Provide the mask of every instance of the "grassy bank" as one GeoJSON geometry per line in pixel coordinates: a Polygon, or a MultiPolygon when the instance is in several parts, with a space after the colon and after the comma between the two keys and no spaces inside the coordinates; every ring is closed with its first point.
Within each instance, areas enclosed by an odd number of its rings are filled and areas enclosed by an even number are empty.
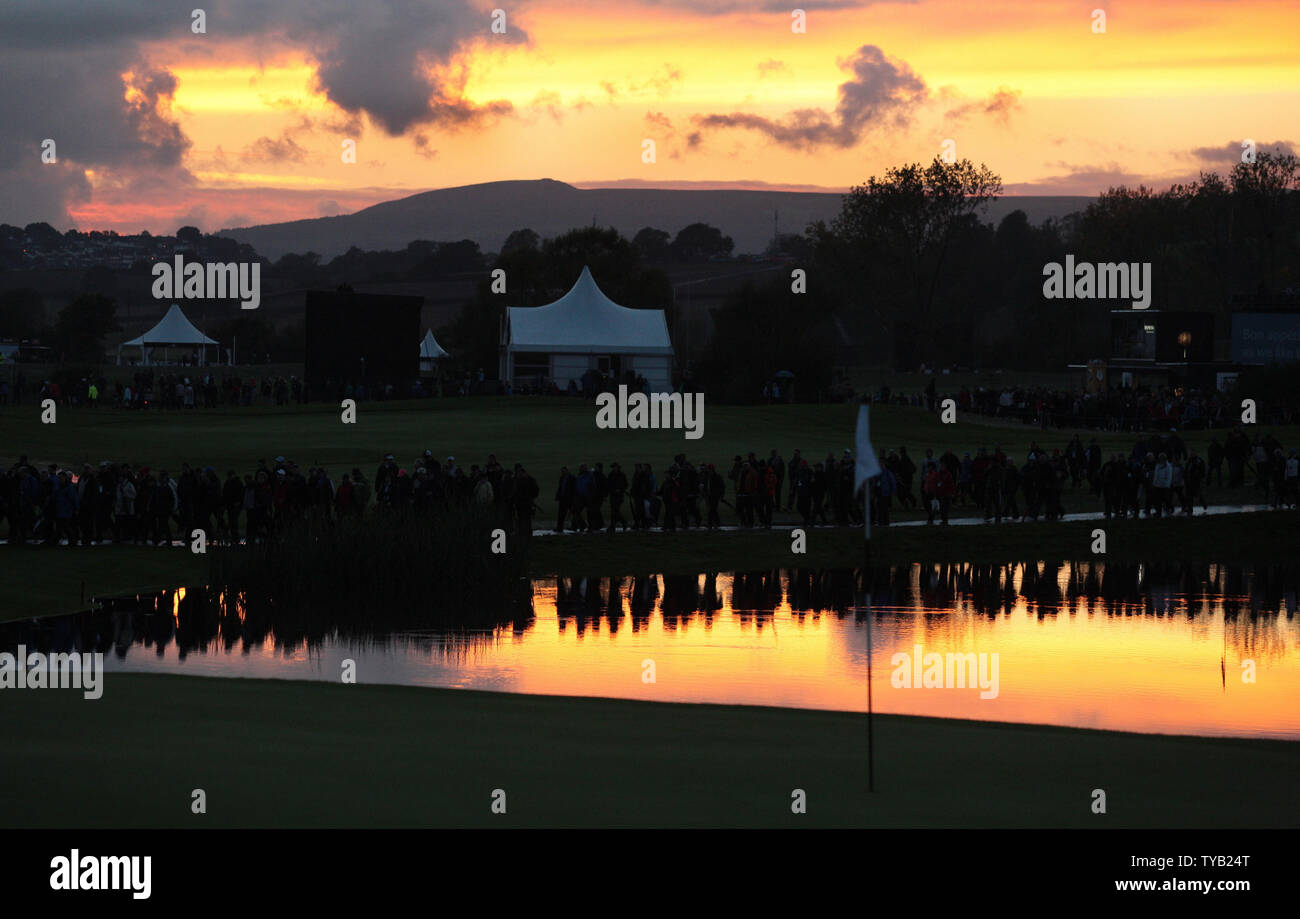
{"type": "Polygon", "coordinates": [[[0,724],[24,742],[0,747],[0,826],[136,826],[222,827],[497,826],[910,826],[1249,827],[1297,825],[1297,746],[1286,742],[1179,738],[881,715],[875,722],[877,794],[866,794],[866,715],[732,706],[666,704],[378,686],[111,674],[101,699],[92,703],[71,691],[0,692],[0,724]],[[1089,807],[1095,787],[1108,793],[1108,814],[1094,816],[1089,807]],[[191,792],[200,787],[207,793],[207,815],[191,814],[191,792]],[[791,793],[796,787],[807,792],[808,814],[791,813],[791,793]],[[506,791],[507,814],[490,813],[491,794],[506,791]]]}
{"type": "MultiPolygon", "coordinates": [[[[1123,562],[1170,561],[1264,564],[1295,563],[1300,537],[1300,516],[1293,512],[1267,512],[1184,519],[1058,522],[971,526],[897,527],[872,531],[873,564],[899,564],[916,561],[965,561],[978,564],[1031,560],[1098,560],[1091,552],[1093,530],[1101,526],[1107,533],[1107,559],[1123,562]]],[[[854,528],[821,528],[807,531],[807,553],[792,554],[790,531],[706,532],[599,534],[533,538],[527,565],[531,576],[582,576],[648,573],[683,574],[704,571],[760,570],[787,567],[854,567],[863,561],[862,531],[854,528]]],[[[115,546],[90,549],[0,547],[0,621],[74,611],[83,608],[81,586],[84,581],[86,598],[154,587],[205,584],[209,569],[208,559],[179,549],[115,546]]]]}
{"type": "MultiPolygon", "coordinates": [[[[685,452],[693,462],[712,462],[728,470],[733,456],[753,451],[763,457],[776,448],[787,460],[795,447],[812,463],[853,446],[856,404],[745,406],[707,404],[701,440],[688,440],[677,430],[597,430],[593,402],[577,398],[485,397],[360,404],[356,425],[342,425],[338,406],[324,405],[162,412],[60,408],[56,424],[41,424],[39,404],[0,407],[0,461],[12,462],[22,452],[38,463],[97,464],[104,459],[123,460],[175,471],[182,462],[243,473],[254,470],[258,459],[284,455],[304,466],[323,466],[337,476],[357,465],[370,477],[384,454],[390,452],[407,465],[429,448],[441,460],[451,453],[462,467],[484,463],[491,452],[503,463],[522,462],[539,480],[544,520],[553,515],[555,480],[561,465],[618,461],[629,470],[635,462],[651,463],[660,475],[677,453],[685,452]]],[[[1031,442],[1064,449],[1074,431],[1044,431],[1027,425],[963,416],[949,425],[921,409],[877,405],[872,412],[873,443],[880,449],[907,446],[918,465],[927,447],[960,453],[998,446],[1022,460],[1031,442]]],[[[1105,451],[1132,449],[1134,436],[1079,432],[1085,444],[1094,436],[1105,451]]],[[[1274,427],[1269,429],[1284,444],[1300,443],[1300,427],[1274,427]]],[[[1203,451],[1212,436],[1208,431],[1183,434],[1188,446],[1203,451]]],[[[1087,510],[1084,497],[1066,493],[1067,510],[1087,510]]],[[[1212,488],[1211,501],[1237,500],[1236,494],[1212,488]]]]}
{"type": "MultiPolygon", "coordinates": [[[[1001,525],[889,527],[872,529],[872,564],[897,564],[920,561],[964,561],[978,564],[1028,560],[1100,560],[1091,550],[1095,528],[1106,530],[1108,559],[1122,562],[1173,561],[1259,564],[1296,562],[1296,547],[1300,542],[1300,514],[1289,511],[1179,519],[1005,523],[1001,525]]],[[[858,528],[814,528],[806,531],[807,554],[794,555],[790,530],[750,531],[711,534],[702,531],[616,535],[596,534],[533,539],[528,566],[534,576],[697,572],[705,570],[757,570],[784,567],[850,567],[863,564],[863,531],[858,528]]]]}
{"type": "Polygon", "coordinates": [[[0,621],[75,612],[88,607],[91,597],[132,593],[140,590],[198,584],[202,582],[208,567],[206,560],[180,548],[167,549],[123,545],[97,548],[0,547],[0,621]]]}

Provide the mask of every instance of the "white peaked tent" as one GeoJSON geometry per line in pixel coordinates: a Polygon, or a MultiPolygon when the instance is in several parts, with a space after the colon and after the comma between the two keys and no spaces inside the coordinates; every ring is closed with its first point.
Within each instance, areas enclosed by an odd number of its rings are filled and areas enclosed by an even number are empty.
{"type": "Polygon", "coordinates": [[[148,332],[119,346],[117,363],[121,364],[121,347],[140,347],[145,365],[151,364],[152,348],[158,345],[200,349],[200,364],[206,363],[206,353],[205,346],[219,344],[198,330],[185,315],[177,304],[173,304],[163,318],[148,332]]]}
{"type": "Polygon", "coordinates": [[[586,266],[570,291],[558,300],[539,307],[509,307],[502,334],[502,378],[513,384],[528,384],[541,377],[554,381],[563,391],[572,380],[580,386],[582,377],[588,370],[604,371],[618,379],[630,371],[647,379],[650,392],[671,392],[673,351],[663,310],[626,308],[613,302],[600,289],[586,266]]]}
{"type": "Polygon", "coordinates": [[[436,340],[431,330],[427,330],[425,336],[420,345],[420,371],[432,371],[437,360],[448,356],[448,352],[443,349],[436,340]]]}

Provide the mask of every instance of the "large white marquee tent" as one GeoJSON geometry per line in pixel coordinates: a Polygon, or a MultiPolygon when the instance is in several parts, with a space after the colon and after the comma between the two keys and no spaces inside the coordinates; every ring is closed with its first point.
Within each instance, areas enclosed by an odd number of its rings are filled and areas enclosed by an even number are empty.
{"type": "Polygon", "coordinates": [[[426,372],[435,369],[436,360],[449,356],[436,340],[431,329],[427,329],[425,336],[420,345],[420,370],[426,372]]]}
{"type": "Polygon", "coordinates": [[[206,336],[195,327],[185,315],[178,305],[173,304],[163,318],[148,332],[119,346],[117,363],[121,364],[121,348],[126,347],[141,347],[142,361],[145,365],[151,364],[153,349],[160,345],[165,348],[175,346],[188,349],[199,348],[199,365],[206,364],[206,345],[218,345],[218,342],[206,336]]]}
{"type": "Polygon", "coordinates": [[[580,386],[582,377],[588,370],[604,371],[617,378],[630,371],[645,378],[650,392],[672,392],[673,349],[663,310],[629,308],[614,303],[600,289],[586,266],[570,291],[558,300],[539,307],[509,307],[502,335],[501,377],[514,385],[534,382],[539,376],[552,380],[563,390],[573,381],[580,386]]]}

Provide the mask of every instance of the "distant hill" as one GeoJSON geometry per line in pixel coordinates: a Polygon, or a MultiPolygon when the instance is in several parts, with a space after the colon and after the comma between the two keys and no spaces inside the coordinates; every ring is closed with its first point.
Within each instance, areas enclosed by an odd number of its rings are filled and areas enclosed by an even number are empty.
{"type": "MultiPolygon", "coordinates": [[[[760,253],[773,238],[773,214],[778,211],[781,233],[801,232],[810,221],[832,219],[840,210],[841,194],[779,191],[618,188],[581,189],[550,179],[493,182],[424,192],[372,206],[351,214],[224,230],[218,233],[252,245],[264,257],[277,259],[285,253],[315,251],[328,260],[354,245],[365,250],[401,249],[414,239],[441,241],[472,239],[485,251],[497,251],[510,232],[527,226],[546,238],[586,225],[613,226],[629,238],[648,225],[674,234],[691,223],[702,222],[717,226],[734,240],[736,253],[760,253]]],[[[1017,208],[1024,210],[1033,224],[1083,209],[1091,199],[1084,197],[1007,197],[987,205],[985,219],[995,223],[1017,208]]]]}

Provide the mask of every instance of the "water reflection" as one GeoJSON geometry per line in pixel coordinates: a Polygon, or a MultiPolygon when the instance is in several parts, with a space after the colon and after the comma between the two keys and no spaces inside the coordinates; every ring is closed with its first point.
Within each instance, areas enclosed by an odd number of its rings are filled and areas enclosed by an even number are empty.
{"type": "MultiPolygon", "coordinates": [[[[866,628],[862,570],[794,568],[734,573],[543,579],[524,585],[520,602],[490,626],[472,630],[412,629],[419,611],[394,613],[395,628],[356,620],[345,610],[321,610],[308,617],[282,615],[267,598],[250,605],[246,597],[180,591],[110,602],[94,613],[0,626],[0,648],[105,651],[110,670],[146,670],[212,675],[338,680],[342,660],[355,659],[359,681],[541,693],[866,710],[866,628]],[[655,662],[655,681],[644,680],[647,659],[655,662]]],[[[871,570],[875,702],[877,711],[1161,732],[1300,738],[1300,628],[1296,622],[1300,566],[1064,563],[1040,561],[999,565],[920,563],[871,570]],[[997,652],[1001,662],[1000,693],[991,700],[961,689],[901,689],[890,684],[891,658],[919,646],[940,653],[997,652]],[[1240,678],[1253,666],[1255,683],[1240,678]]]]}

